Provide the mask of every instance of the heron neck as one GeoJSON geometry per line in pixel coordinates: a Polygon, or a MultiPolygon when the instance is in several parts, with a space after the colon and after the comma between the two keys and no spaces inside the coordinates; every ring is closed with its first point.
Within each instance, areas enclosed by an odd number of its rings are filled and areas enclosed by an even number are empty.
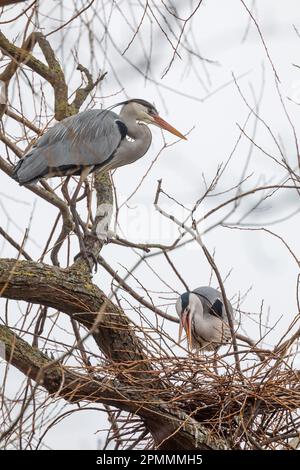
{"type": "Polygon", "coordinates": [[[110,168],[116,168],[120,166],[126,165],[134,162],[143,156],[147,151],[151,143],[152,138],[152,134],[147,125],[137,123],[135,117],[134,120],[130,113],[125,111],[120,112],[120,117],[126,126],[128,135],[133,140],[123,139],[117,150],[114,155],[114,157],[110,165],[110,168]]]}
{"type": "Polygon", "coordinates": [[[126,147],[130,148],[131,157],[130,160],[135,161],[146,153],[150,145],[152,140],[152,136],[151,132],[149,128],[146,124],[136,122],[136,116],[132,114],[130,110],[125,108],[121,111],[120,115],[127,128],[127,132],[129,137],[133,139],[133,142],[127,142],[126,147]]]}
{"type": "Polygon", "coordinates": [[[120,116],[125,124],[128,130],[128,133],[129,137],[135,140],[141,138],[145,138],[145,134],[146,134],[148,130],[149,134],[150,132],[147,126],[138,124],[136,120],[136,118],[132,113],[132,112],[125,107],[120,111],[120,116]]]}

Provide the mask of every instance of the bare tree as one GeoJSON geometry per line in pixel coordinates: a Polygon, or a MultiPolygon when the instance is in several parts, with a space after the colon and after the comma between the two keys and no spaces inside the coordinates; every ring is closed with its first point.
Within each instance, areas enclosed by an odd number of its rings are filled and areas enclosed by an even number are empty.
{"type": "MultiPolygon", "coordinates": [[[[241,6],[250,24],[257,28],[282,106],[294,138],[295,162],[289,158],[282,142],[259,113],[265,85],[264,75],[259,95],[250,86],[251,100],[246,95],[235,75],[220,88],[230,85],[238,94],[247,112],[244,124],[239,126],[237,138],[231,153],[209,182],[203,175],[204,191],[198,196],[191,207],[187,207],[159,181],[151,196],[151,202],[161,222],[176,229],[176,238],[169,244],[127,240],[123,234],[120,213],[145,181],[158,158],[175,144],[164,143],[134,191],[120,205],[114,175],[97,171],[86,183],[79,196],[76,208],[83,227],[84,245],[97,261],[100,275],[92,273],[82,253],[76,255],[80,228],[76,227],[61,181],[50,184],[42,179],[37,185],[28,184],[25,189],[50,212],[48,225],[42,228],[39,249],[32,249],[31,224],[35,217],[35,211],[26,226],[19,227],[17,214],[21,209],[21,190],[15,185],[16,214],[6,213],[6,221],[0,220],[0,233],[8,253],[15,253],[0,258],[0,295],[1,299],[0,350],[6,361],[1,388],[1,448],[44,448],[48,431],[67,416],[82,409],[105,413],[108,425],[101,448],[130,449],[290,449],[298,446],[299,426],[299,372],[295,364],[300,333],[299,320],[298,277],[296,287],[297,309],[292,322],[280,336],[265,312],[263,303],[257,317],[259,337],[254,340],[243,332],[243,307],[247,294],[234,297],[237,321],[230,318],[232,343],[213,355],[194,354],[174,338],[174,327],[179,322],[170,308],[181,290],[189,290],[176,254],[194,244],[212,273],[210,280],[225,294],[229,273],[219,264],[217,255],[205,242],[207,235],[218,230],[247,231],[275,238],[299,269],[299,258],[284,237],[268,228],[268,223],[256,225],[249,217],[267,202],[288,194],[299,196],[299,158],[297,134],[279,87],[279,77],[256,18],[254,9],[241,2],[241,6]],[[249,168],[254,150],[261,152],[278,170],[277,181],[253,181],[249,168]],[[237,183],[224,185],[236,151],[242,138],[249,144],[249,153],[237,183]],[[111,246],[118,258],[121,249],[132,252],[132,265],[116,271],[113,260],[107,260],[101,249],[111,246]],[[108,232],[113,205],[115,226],[120,234],[104,242],[96,237],[96,227],[101,222],[108,232]],[[11,376],[12,366],[20,371],[24,378],[13,398],[6,388],[11,376]],[[262,126],[275,147],[274,153],[256,141],[256,126],[262,126]],[[151,271],[154,277],[153,288],[145,284],[141,268],[151,271]],[[264,347],[265,337],[276,331],[276,346],[264,347]],[[105,275],[111,280],[111,293],[105,293],[101,283],[105,275]],[[170,200],[178,210],[174,216],[163,203],[170,200]],[[18,227],[18,235],[10,233],[10,227],[18,227]],[[211,203],[210,210],[204,211],[207,200],[211,203]],[[249,135],[249,121],[255,123],[249,135]]],[[[163,69],[162,77],[169,75],[175,61],[186,53],[187,66],[195,71],[206,96],[187,96],[196,101],[203,101],[218,92],[209,90],[210,75],[216,66],[216,61],[203,57],[193,34],[193,22],[205,2],[192,2],[183,18],[175,2],[163,2],[161,11],[153,1],[138,2],[139,7],[127,1],[127,13],[114,1],[110,14],[102,2],[74,3],[74,12],[66,18],[61,1],[56,27],[43,23],[45,15],[38,2],[7,8],[7,15],[15,14],[15,24],[19,24],[17,37],[0,31],[1,66],[0,81],[1,143],[0,170],[10,178],[13,165],[49,126],[96,103],[104,85],[112,77],[122,90],[121,70],[116,71],[107,51],[110,46],[111,56],[133,68],[136,74],[152,82],[160,90],[168,86],[153,77],[151,70],[157,58],[142,28],[149,26],[149,38],[158,33],[171,50],[163,69]],[[121,16],[128,26],[125,48],[118,45],[110,25],[112,10],[121,16]],[[101,69],[96,51],[102,51],[106,69],[101,69]],[[137,40],[139,45],[131,56],[130,51],[137,40]],[[101,38],[97,30],[97,24],[102,26],[101,38]],[[89,59],[83,54],[88,46],[89,59]],[[73,25],[80,34],[73,34],[73,25]],[[82,83],[73,87],[74,80],[82,83]]],[[[76,183],[74,177],[67,188],[70,194],[76,183]]],[[[1,7],[14,2],[0,2],[1,7]]],[[[47,19],[51,23],[51,10],[47,19]]]]}

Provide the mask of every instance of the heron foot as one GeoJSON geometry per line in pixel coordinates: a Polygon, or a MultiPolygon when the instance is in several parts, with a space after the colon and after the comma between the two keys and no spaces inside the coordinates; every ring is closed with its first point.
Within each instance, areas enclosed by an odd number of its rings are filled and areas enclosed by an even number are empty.
{"type": "Polygon", "coordinates": [[[88,250],[84,249],[82,250],[80,250],[79,253],[76,254],[74,258],[74,263],[77,259],[82,258],[84,258],[85,259],[87,263],[91,273],[95,270],[96,273],[98,264],[97,258],[94,253],[88,250]]]}
{"type": "Polygon", "coordinates": [[[110,230],[106,230],[108,231],[98,232],[97,233],[96,237],[102,242],[107,244],[112,239],[116,239],[117,237],[117,236],[116,232],[110,230]]]}

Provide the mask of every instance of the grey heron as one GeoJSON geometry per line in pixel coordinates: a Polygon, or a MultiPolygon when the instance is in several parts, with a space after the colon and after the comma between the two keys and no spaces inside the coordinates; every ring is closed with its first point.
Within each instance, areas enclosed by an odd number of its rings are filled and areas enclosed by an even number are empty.
{"type": "MultiPolygon", "coordinates": [[[[221,293],[217,290],[211,287],[199,287],[192,291],[183,293],[178,299],[176,303],[176,310],[180,319],[179,338],[180,342],[183,330],[185,329],[190,349],[198,349],[215,351],[223,344],[229,341],[231,337],[230,329],[228,323],[227,316],[224,305],[224,301],[221,293]]],[[[229,301],[227,300],[230,311],[230,313],[234,313],[232,307],[229,301]]]]}
{"type": "Polygon", "coordinates": [[[146,124],[152,124],[168,131],[178,137],[186,140],[186,137],[161,118],[153,105],[142,99],[131,99],[112,106],[123,105],[119,115],[110,110],[102,110],[96,109],[84,111],[74,116],[68,117],[57,123],[38,139],[31,149],[25,154],[15,167],[12,176],[20,185],[37,182],[41,178],[60,176],[80,175],[80,181],[84,180],[88,174],[98,169],[111,170],[134,162],[143,156],[150,147],[152,135],[150,130],[146,124]]]}

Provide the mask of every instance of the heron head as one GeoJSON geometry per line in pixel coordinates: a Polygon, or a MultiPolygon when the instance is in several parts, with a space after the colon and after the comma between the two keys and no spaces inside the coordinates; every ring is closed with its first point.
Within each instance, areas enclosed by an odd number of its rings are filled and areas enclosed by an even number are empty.
{"type": "Polygon", "coordinates": [[[151,124],[166,130],[176,136],[182,139],[187,140],[185,136],[163,119],[160,117],[158,112],[155,106],[145,100],[141,99],[132,99],[122,103],[125,107],[130,107],[131,114],[134,114],[136,120],[141,121],[147,124],[151,124]]]}
{"type": "Polygon", "coordinates": [[[193,339],[192,326],[194,317],[200,312],[202,313],[203,309],[201,301],[197,295],[193,293],[189,292],[184,292],[178,299],[176,303],[176,310],[178,315],[180,319],[179,334],[178,342],[182,341],[181,340],[183,329],[185,330],[189,346],[191,350],[193,346],[193,339]]]}

